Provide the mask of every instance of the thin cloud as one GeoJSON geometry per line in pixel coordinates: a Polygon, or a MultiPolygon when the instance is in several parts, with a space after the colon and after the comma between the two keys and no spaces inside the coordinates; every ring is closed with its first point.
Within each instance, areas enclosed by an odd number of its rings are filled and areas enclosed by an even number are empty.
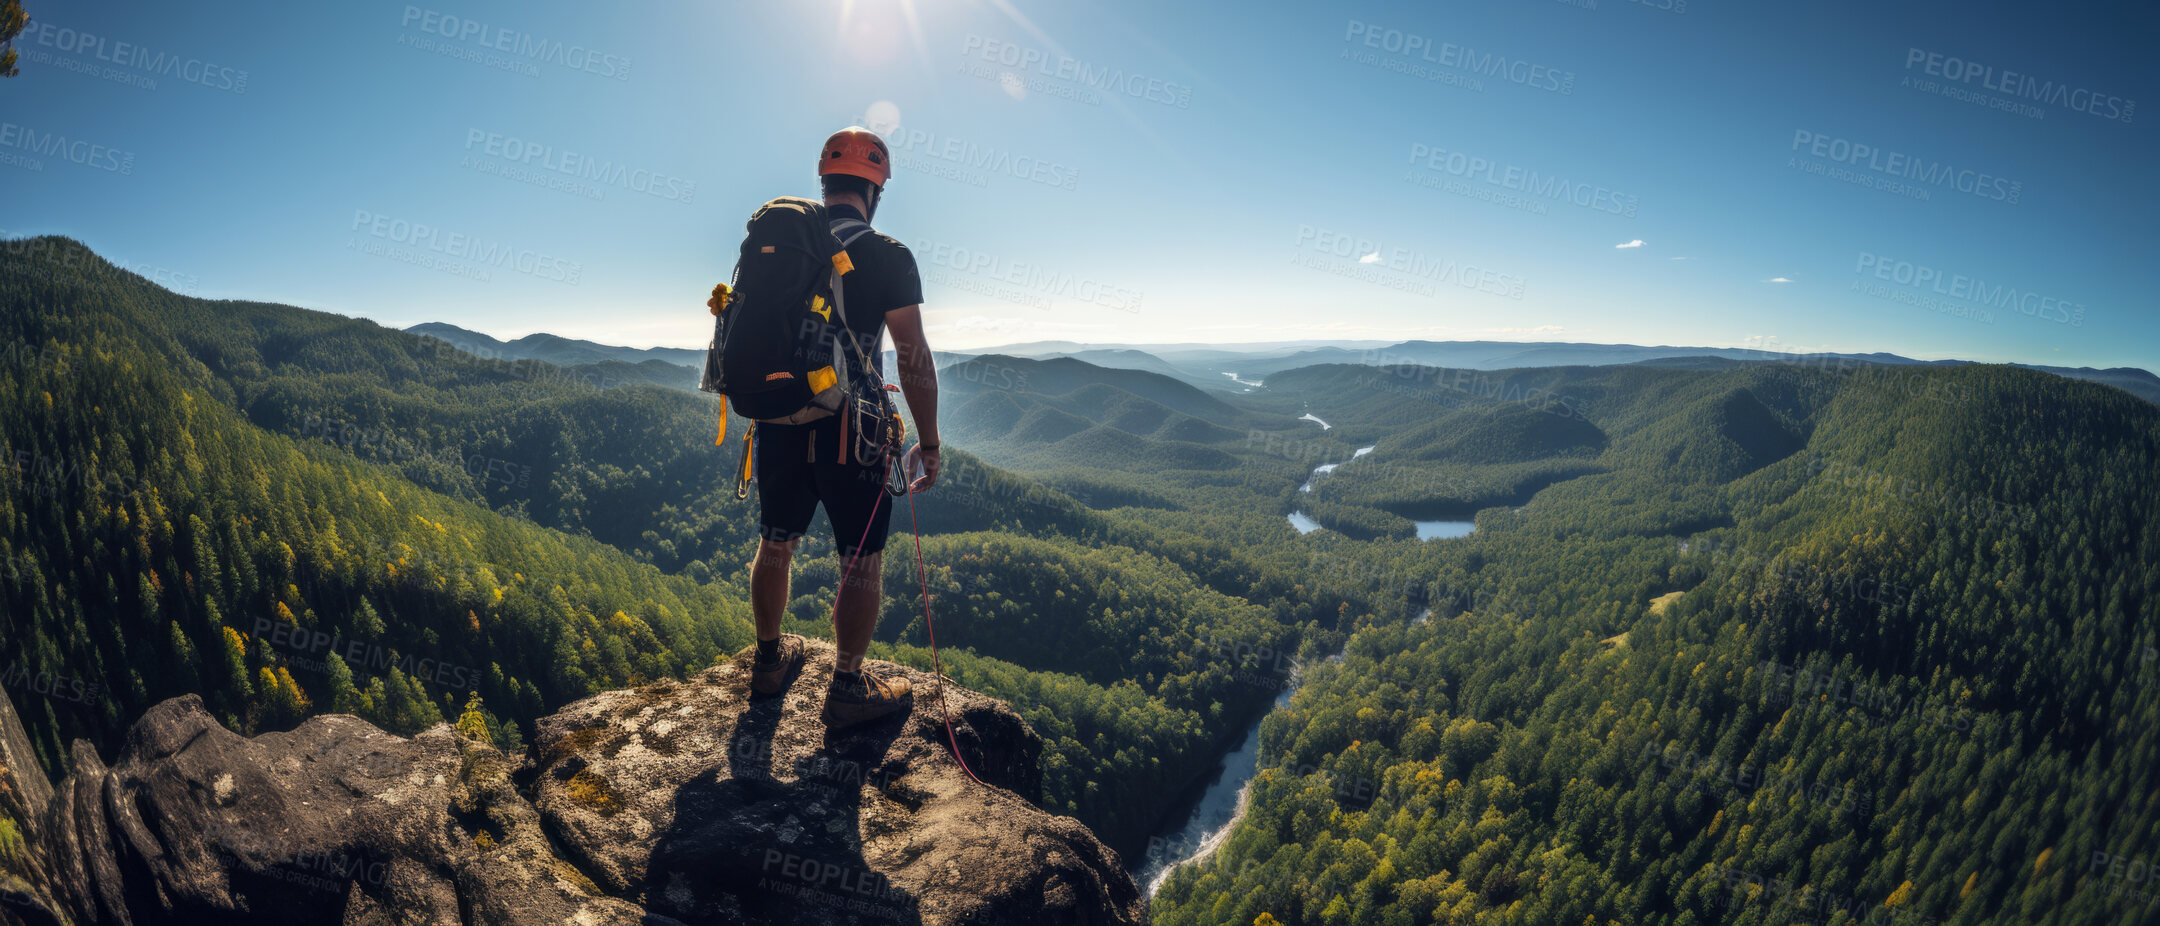
{"type": "Polygon", "coordinates": [[[1379,263],[1381,259],[1380,253],[1376,251],[1359,258],[1359,264],[1370,264],[1379,263]]]}
{"type": "Polygon", "coordinates": [[[1635,239],[1625,243],[1615,245],[1615,249],[1625,249],[1640,248],[1644,246],[1645,242],[1640,239],[1635,239]]]}
{"type": "Polygon", "coordinates": [[[1761,282],[1776,284],[1785,284],[1794,282],[1793,280],[1781,276],[1768,279],[1761,282]]]}

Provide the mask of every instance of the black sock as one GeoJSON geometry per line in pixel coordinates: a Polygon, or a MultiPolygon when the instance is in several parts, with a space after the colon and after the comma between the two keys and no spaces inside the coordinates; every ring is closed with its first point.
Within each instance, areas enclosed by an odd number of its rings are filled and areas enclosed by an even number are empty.
{"type": "Polygon", "coordinates": [[[757,640],[757,660],[765,662],[775,661],[779,655],[779,640],[776,636],[773,640],[757,640]]]}
{"type": "Polygon", "coordinates": [[[860,670],[853,672],[843,672],[836,669],[833,675],[833,685],[837,687],[859,685],[861,681],[860,670]]]}

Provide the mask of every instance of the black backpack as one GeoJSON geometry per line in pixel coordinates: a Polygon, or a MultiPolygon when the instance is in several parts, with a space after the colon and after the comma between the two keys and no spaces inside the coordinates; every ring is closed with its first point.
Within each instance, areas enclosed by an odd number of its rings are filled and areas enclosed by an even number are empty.
{"type": "MultiPolygon", "coordinates": [[[[844,249],[872,229],[859,219],[831,220],[823,203],[784,196],[760,206],[749,219],[731,286],[716,287],[710,306],[717,318],[699,389],[722,396],[717,445],[725,442],[728,408],[758,423],[802,424],[831,416],[861,400],[881,405],[886,403],[876,367],[847,326],[843,278],[853,267],[844,249]]],[[[737,495],[747,495],[753,435],[747,433],[737,495]]]]}

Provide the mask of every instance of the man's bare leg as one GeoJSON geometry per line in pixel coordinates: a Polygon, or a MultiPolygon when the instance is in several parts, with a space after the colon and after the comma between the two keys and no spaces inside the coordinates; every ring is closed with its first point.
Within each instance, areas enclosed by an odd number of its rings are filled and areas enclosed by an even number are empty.
{"type": "Polygon", "coordinates": [[[837,595],[834,630],[837,649],[835,672],[857,673],[871,640],[882,602],[882,552],[860,556],[850,567],[846,560],[841,561],[843,570],[849,570],[837,595]]]}
{"type": "Polygon", "coordinates": [[[758,641],[776,640],[780,635],[782,618],[789,595],[792,556],[798,541],[785,542],[761,541],[751,569],[751,600],[758,641]]]}

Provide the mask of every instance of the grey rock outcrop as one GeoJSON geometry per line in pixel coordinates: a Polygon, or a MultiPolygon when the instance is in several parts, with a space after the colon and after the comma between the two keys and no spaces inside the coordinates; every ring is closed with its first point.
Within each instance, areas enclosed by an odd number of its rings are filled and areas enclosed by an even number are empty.
{"type": "Polygon", "coordinates": [[[930,674],[907,672],[916,691],[912,712],[830,736],[818,718],[830,673],[830,645],[812,640],[808,668],[781,698],[749,700],[747,670],[736,664],[708,671],[687,681],[595,696],[541,721],[536,742],[535,804],[564,847],[608,894],[634,899],[651,912],[697,923],[863,922],[1016,924],[1145,922],[1144,902],[1116,856],[1075,820],[1047,815],[1031,803],[1040,794],[1039,742],[1008,705],[950,685],[943,698],[960,752],[986,784],[974,782],[951,756],[930,674]]]}
{"type": "Polygon", "coordinates": [[[782,698],[749,699],[747,665],[739,660],[679,681],[592,696],[541,720],[531,756],[518,760],[442,725],[405,739],[343,714],[312,718],[291,731],[245,738],[220,726],[193,695],[167,701],[144,713],[110,768],[84,743],[75,744],[72,773],[45,796],[43,775],[10,752],[11,708],[0,700],[0,794],[24,820],[26,848],[12,864],[0,859],[0,886],[34,879],[36,890],[0,891],[0,923],[152,924],[165,923],[761,924],[766,923],[1144,923],[1146,902],[1113,853],[1077,822],[1037,809],[1039,741],[1005,704],[953,686],[944,689],[956,741],[985,784],[973,782],[952,758],[929,674],[906,670],[918,691],[912,711],[830,736],[818,716],[831,663],[830,645],[813,641],[809,667],[782,698]]]}

